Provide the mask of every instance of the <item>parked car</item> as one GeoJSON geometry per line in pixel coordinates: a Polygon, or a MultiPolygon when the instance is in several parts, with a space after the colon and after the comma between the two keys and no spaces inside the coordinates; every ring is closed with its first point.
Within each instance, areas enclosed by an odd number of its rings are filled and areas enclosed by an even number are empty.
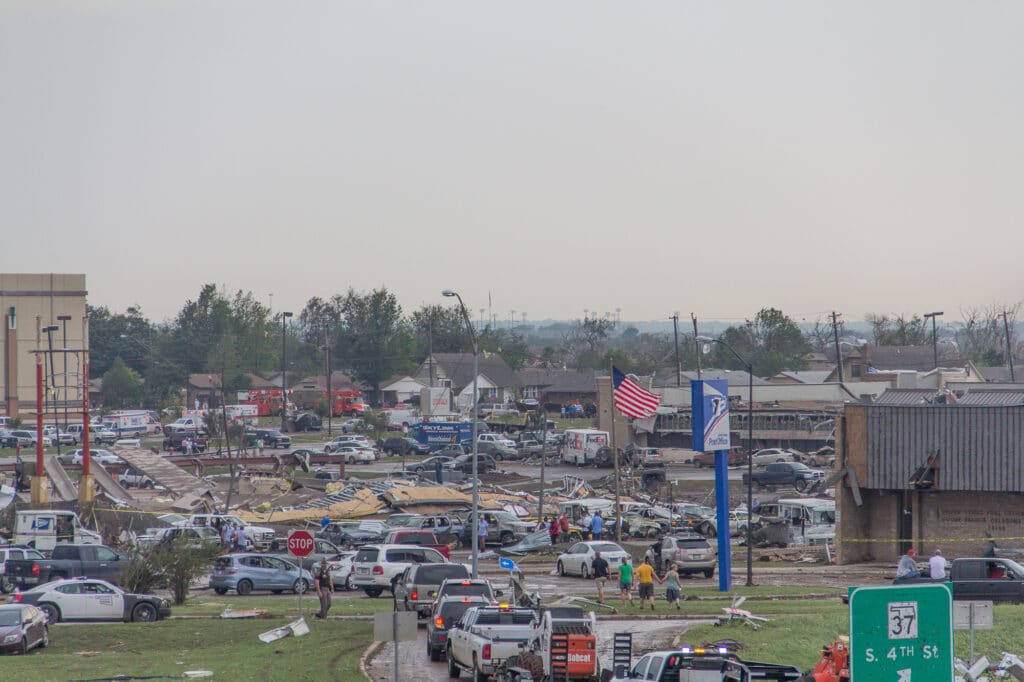
{"type": "Polygon", "coordinates": [[[412,546],[379,544],[380,545],[366,545],[359,550],[355,560],[355,571],[352,583],[358,589],[363,589],[369,597],[379,597],[385,589],[393,592],[395,581],[410,565],[428,563],[447,563],[446,559],[437,551],[429,548],[412,546]]]}
{"type": "MultiPolygon", "coordinates": [[[[473,454],[467,454],[456,457],[451,464],[451,468],[462,472],[468,475],[472,475],[472,470],[473,454]]],[[[478,474],[487,473],[497,469],[497,464],[492,456],[478,452],[477,469],[478,474]]]]}
{"type": "Polygon", "coordinates": [[[49,558],[39,559],[32,558],[8,559],[5,563],[5,576],[8,581],[23,589],[58,579],[83,576],[107,579],[113,582],[119,582],[128,561],[112,549],[103,545],[87,544],[78,545],[61,543],[54,547],[49,558]]]}
{"type": "MultiPolygon", "coordinates": [[[[35,446],[37,442],[37,435],[36,431],[19,429],[10,431],[10,436],[17,438],[18,442],[22,447],[31,446],[35,446]]],[[[44,447],[51,447],[51,439],[44,434],[43,439],[43,443],[44,447]]]]}
{"type": "Polygon", "coordinates": [[[51,425],[49,426],[44,426],[44,435],[50,438],[52,442],[58,442],[62,445],[69,445],[73,446],[78,444],[77,435],[67,432],[61,431],[55,426],[51,425]]]}
{"type": "Polygon", "coordinates": [[[13,435],[11,431],[7,429],[0,429],[0,448],[16,448],[19,444],[19,439],[13,435]]]}
{"type": "Polygon", "coordinates": [[[377,521],[340,521],[330,523],[324,528],[316,533],[314,537],[326,539],[339,547],[360,547],[366,544],[382,542],[384,536],[388,530],[384,523],[377,521]]]}
{"type": "Polygon", "coordinates": [[[337,436],[323,445],[324,452],[328,454],[342,447],[349,446],[360,446],[372,449],[372,444],[366,436],[358,434],[350,434],[337,436]]]}
{"type": "Polygon", "coordinates": [[[307,570],[301,569],[289,560],[280,557],[249,553],[241,553],[217,557],[210,580],[210,587],[218,594],[224,594],[233,589],[240,595],[248,595],[254,590],[268,590],[277,595],[289,589],[297,594],[307,591],[313,584],[313,575],[307,570]]]}
{"type": "Polygon", "coordinates": [[[388,455],[399,455],[404,454],[421,455],[430,453],[430,448],[413,438],[407,437],[393,437],[385,440],[381,448],[384,453],[388,455]]]}
{"type": "Polygon", "coordinates": [[[365,421],[361,418],[353,418],[347,420],[340,425],[341,431],[344,433],[352,433],[365,429],[365,421]]]}
{"type": "Polygon", "coordinates": [[[8,560],[41,560],[45,559],[44,555],[32,548],[25,546],[8,546],[4,547],[0,547],[0,592],[5,593],[9,593],[14,589],[15,585],[6,578],[5,571],[5,562],[8,560]]]}
{"type": "Polygon", "coordinates": [[[49,637],[47,617],[41,610],[32,605],[13,603],[0,606],[0,653],[7,653],[26,654],[32,649],[37,647],[44,648],[49,645],[49,637]]]}
{"type": "Polygon", "coordinates": [[[329,481],[338,481],[342,479],[341,472],[336,469],[318,468],[314,473],[314,478],[318,480],[329,481]]]}
{"type": "Polygon", "coordinates": [[[124,487],[135,487],[145,489],[151,489],[155,487],[155,482],[148,476],[141,471],[133,468],[128,468],[116,477],[117,482],[124,487]]]}
{"type": "Polygon", "coordinates": [[[447,469],[454,460],[452,456],[436,455],[407,466],[406,469],[413,472],[420,473],[430,474],[434,472],[436,468],[436,464],[440,462],[443,469],[447,469]]]}
{"type": "Polygon", "coordinates": [[[824,477],[824,473],[818,470],[811,469],[804,464],[791,462],[769,463],[762,468],[754,469],[751,476],[744,472],[742,479],[745,485],[751,480],[754,485],[764,487],[775,485],[793,485],[797,491],[803,491],[814,482],[824,477]]]}
{"type": "Polygon", "coordinates": [[[344,459],[347,464],[373,464],[376,460],[375,451],[361,447],[352,445],[345,445],[333,450],[333,453],[344,459]]]}
{"type": "Polygon", "coordinates": [[[16,595],[15,602],[35,606],[45,613],[50,624],[65,621],[96,621],[151,622],[171,616],[171,609],[169,601],[159,596],[127,593],[109,582],[96,579],[73,578],[53,581],[16,595]]]}
{"type": "MultiPolygon", "coordinates": [[[[727,466],[737,466],[747,464],[747,452],[741,448],[734,447],[728,451],[727,460],[727,466]]],[[[715,451],[696,453],[692,459],[693,464],[698,468],[709,467],[714,467],[715,463],[715,451]]]]}
{"type": "Polygon", "coordinates": [[[291,447],[291,441],[290,437],[282,433],[276,429],[255,429],[251,434],[253,439],[262,439],[265,447],[276,449],[279,448],[287,449],[291,447]]]}
{"type": "Polygon", "coordinates": [[[587,541],[575,543],[556,558],[556,569],[559,575],[578,575],[584,578],[590,578],[592,572],[591,563],[595,557],[595,552],[600,550],[602,558],[608,562],[611,569],[618,565],[622,557],[630,558],[629,553],[616,543],[607,541],[587,541]]]}
{"type": "Polygon", "coordinates": [[[291,562],[300,564],[302,568],[312,571],[314,566],[324,561],[330,562],[339,559],[342,553],[340,548],[326,539],[320,538],[314,538],[314,549],[310,554],[304,557],[295,557],[283,554],[277,555],[286,560],[291,562]]]}
{"type": "Polygon", "coordinates": [[[462,529],[462,523],[448,515],[392,515],[388,522],[389,529],[398,530],[419,530],[431,532],[435,534],[439,543],[449,544],[456,540],[462,529]]]}
{"type": "Polygon", "coordinates": [[[357,551],[342,551],[339,556],[329,561],[329,571],[332,577],[335,592],[342,589],[349,591],[355,589],[351,582],[351,578],[354,565],[354,561],[357,551]]]}
{"type": "Polygon", "coordinates": [[[478,447],[488,443],[498,444],[514,450],[516,445],[514,441],[498,433],[482,433],[477,436],[478,447]]]}
{"type": "MultiPolygon", "coordinates": [[[[662,538],[661,568],[668,562],[674,563],[680,575],[696,573],[702,573],[707,578],[713,577],[717,563],[717,553],[715,548],[703,537],[694,534],[662,538]]],[[[653,549],[649,548],[645,555],[655,567],[659,569],[653,549]]]]}
{"type": "Polygon", "coordinates": [[[464,445],[457,443],[450,443],[435,452],[436,455],[446,456],[452,459],[462,455],[468,454],[472,451],[471,442],[468,450],[464,445]]]}
{"type": "Polygon", "coordinates": [[[756,451],[752,456],[753,466],[765,465],[770,463],[783,462],[789,462],[794,460],[793,454],[783,449],[775,448],[767,448],[756,451]]]}
{"type": "MultiPolygon", "coordinates": [[[[112,452],[106,449],[90,448],[90,453],[91,461],[105,465],[116,464],[124,464],[123,460],[112,452]]],[[[57,457],[58,461],[62,464],[82,465],[83,461],[83,456],[84,450],[80,448],[62,454],[57,457]]]]}
{"type": "Polygon", "coordinates": [[[391,531],[385,536],[384,543],[389,544],[416,545],[415,546],[428,547],[437,551],[442,554],[445,558],[450,560],[450,549],[449,545],[440,541],[436,534],[428,530],[413,530],[397,529],[391,531]]]}

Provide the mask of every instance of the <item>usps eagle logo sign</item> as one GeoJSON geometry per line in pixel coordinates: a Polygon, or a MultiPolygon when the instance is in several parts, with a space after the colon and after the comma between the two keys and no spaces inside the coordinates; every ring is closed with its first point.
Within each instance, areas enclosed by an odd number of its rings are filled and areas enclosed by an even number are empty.
{"type": "Polygon", "coordinates": [[[698,451],[709,451],[726,450],[730,449],[730,433],[728,383],[724,380],[692,381],[692,402],[694,414],[693,424],[694,428],[694,449],[698,451]]]}

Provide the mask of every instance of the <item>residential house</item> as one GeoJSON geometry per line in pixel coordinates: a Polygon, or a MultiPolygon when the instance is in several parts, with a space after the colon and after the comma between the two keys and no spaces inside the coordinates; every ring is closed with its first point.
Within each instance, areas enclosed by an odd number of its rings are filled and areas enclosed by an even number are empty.
{"type": "Polygon", "coordinates": [[[381,403],[386,406],[393,406],[399,403],[409,403],[418,407],[422,389],[428,385],[408,375],[399,375],[389,379],[381,384],[381,403]]]}
{"type": "MultiPolygon", "coordinates": [[[[431,372],[433,372],[433,385],[451,388],[458,406],[463,409],[468,409],[472,402],[473,367],[474,359],[472,353],[435,353],[424,360],[414,378],[425,385],[431,384],[431,372]]],[[[480,352],[478,359],[477,389],[479,402],[510,403],[514,402],[519,386],[519,381],[515,373],[499,355],[485,352],[480,352]]]]}
{"type": "MultiPolygon", "coordinates": [[[[190,408],[194,408],[197,404],[201,409],[220,405],[222,394],[222,390],[220,374],[216,373],[196,373],[189,375],[186,391],[186,405],[190,408]]],[[[245,375],[249,381],[249,389],[270,389],[278,387],[273,383],[255,374],[249,373],[245,375]]],[[[237,402],[237,395],[228,395],[226,401],[229,405],[237,402]]]]}

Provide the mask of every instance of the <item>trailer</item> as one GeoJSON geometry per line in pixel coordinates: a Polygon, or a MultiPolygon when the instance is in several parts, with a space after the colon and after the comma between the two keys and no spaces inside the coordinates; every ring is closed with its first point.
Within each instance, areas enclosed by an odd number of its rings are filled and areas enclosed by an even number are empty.
{"type": "Polygon", "coordinates": [[[427,445],[432,450],[440,449],[449,444],[456,444],[466,441],[472,441],[473,433],[473,422],[421,422],[411,425],[410,435],[423,445],[427,445]]]}

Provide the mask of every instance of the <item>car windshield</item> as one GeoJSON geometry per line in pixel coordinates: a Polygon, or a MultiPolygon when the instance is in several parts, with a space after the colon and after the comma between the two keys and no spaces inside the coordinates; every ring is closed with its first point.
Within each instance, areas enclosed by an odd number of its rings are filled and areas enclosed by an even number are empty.
{"type": "Polygon", "coordinates": [[[20,625],[21,619],[21,609],[16,610],[0,610],[0,627],[7,627],[20,625]]]}
{"type": "Polygon", "coordinates": [[[595,551],[608,552],[622,552],[624,551],[621,547],[614,543],[595,543],[589,546],[595,551]]]}

